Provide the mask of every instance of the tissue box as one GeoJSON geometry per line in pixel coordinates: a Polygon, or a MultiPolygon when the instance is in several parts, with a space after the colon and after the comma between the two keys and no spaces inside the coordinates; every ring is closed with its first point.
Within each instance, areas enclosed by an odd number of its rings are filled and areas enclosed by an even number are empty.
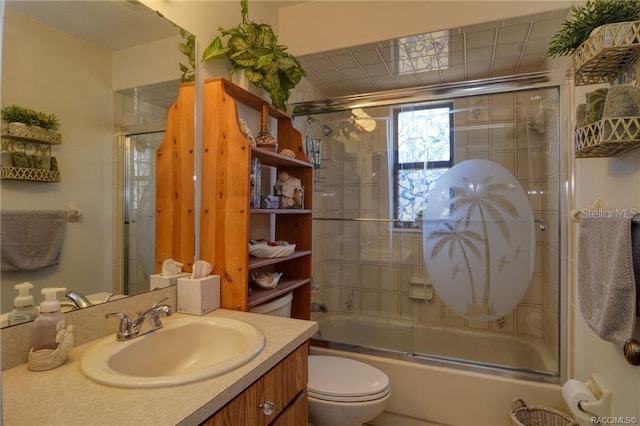
{"type": "Polygon", "coordinates": [[[178,278],[185,277],[191,275],[187,272],[176,274],[175,275],[163,276],[160,274],[154,274],[150,275],[150,290],[159,289],[167,287],[171,285],[176,285],[178,278]]]}
{"type": "Polygon", "coordinates": [[[220,307],[220,275],[209,275],[209,276],[195,279],[185,278],[179,278],[177,282],[177,298],[178,312],[181,313],[197,315],[203,315],[220,307]]]}

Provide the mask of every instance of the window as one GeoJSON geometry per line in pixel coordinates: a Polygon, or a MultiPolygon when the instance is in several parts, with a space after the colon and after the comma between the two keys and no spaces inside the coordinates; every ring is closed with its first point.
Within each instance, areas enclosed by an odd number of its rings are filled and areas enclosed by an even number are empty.
{"type": "Polygon", "coordinates": [[[441,175],[453,166],[453,103],[439,103],[407,110],[400,109],[394,110],[394,218],[398,220],[396,227],[409,228],[415,227],[415,220],[418,214],[425,208],[429,193],[441,175]]]}

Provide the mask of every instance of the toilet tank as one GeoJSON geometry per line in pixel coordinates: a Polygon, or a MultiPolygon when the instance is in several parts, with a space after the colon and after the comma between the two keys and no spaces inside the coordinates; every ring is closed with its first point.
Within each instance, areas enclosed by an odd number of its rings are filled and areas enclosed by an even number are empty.
{"type": "Polygon", "coordinates": [[[249,312],[270,315],[285,317],[291,317],[291,308],[293,296],[292,291],[284,295],[265,303],[256,306],[249,309],[249,312]]]}

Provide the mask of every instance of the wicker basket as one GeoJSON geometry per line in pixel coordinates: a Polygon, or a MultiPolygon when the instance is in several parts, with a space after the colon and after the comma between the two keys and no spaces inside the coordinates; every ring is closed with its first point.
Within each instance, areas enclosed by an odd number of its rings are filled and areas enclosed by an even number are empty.
{"type": "Polygon", "coordinates": [[[567,414],[552,408],[540,407],[530,407],[520,398],[514,398],[512,406],[510,410],[510,416],[514,426],[578,426],[578,424],[567,414]]]}

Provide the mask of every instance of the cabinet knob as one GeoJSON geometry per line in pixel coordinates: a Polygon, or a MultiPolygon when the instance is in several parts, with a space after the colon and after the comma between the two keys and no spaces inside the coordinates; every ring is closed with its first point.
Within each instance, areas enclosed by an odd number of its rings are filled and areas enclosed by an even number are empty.
{"type": "Polygon", "coordinates": [[[637,366],[640,365],[640,343],[637,339],[630,338],[625,341],[623,348],[624,355],[629,364],[637,366]]]}
{"type": "Polygon", "coordinates": [[[262,408],[263,413],[267,416],[269,416],[273,414],[275,405],[272,401],[267,401],[259,405],[259,407],[262,408]]]}

